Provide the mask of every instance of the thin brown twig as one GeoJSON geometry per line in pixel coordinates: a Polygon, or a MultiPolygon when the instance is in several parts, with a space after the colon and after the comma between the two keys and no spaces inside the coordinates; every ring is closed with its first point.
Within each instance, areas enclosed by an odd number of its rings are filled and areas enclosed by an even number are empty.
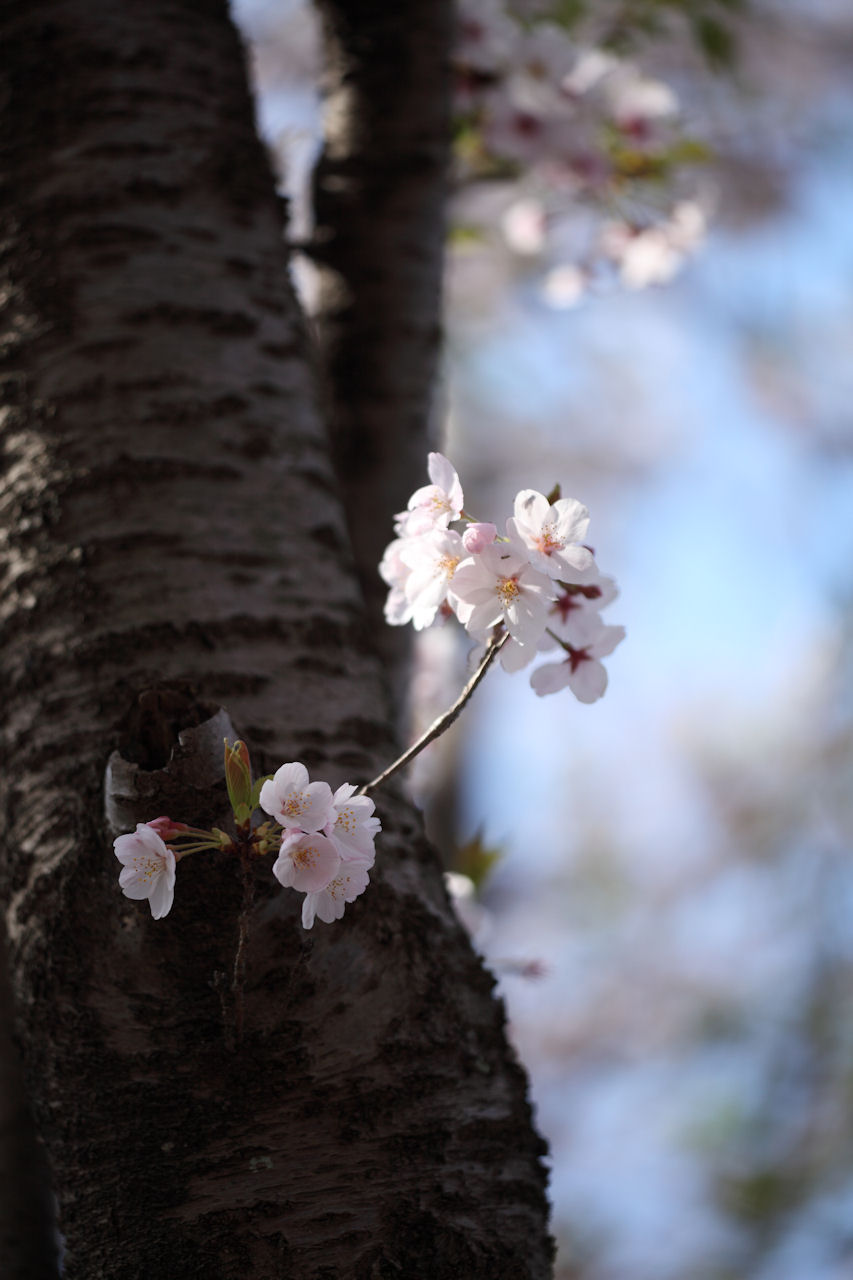
{"type": "Polygon", "coordinates": [[[254,877],[249,849],[245,846],[240,849],[243,875],[243,902],[238,924],[238,943],[235,955],[232,983],[232,993],[234,998],[235,1038],[237,1046],[242,1042],[244,1015],[244,1002],[246,953],[249,931],[249,920],[254,897],[254,877]]]}
{"type": "Polygon", "coordinates": [[[503,646],[509,638],[509,633],[505,630],[490,641],[483,658],[474,673],[450,708],[435,720],[421,737],[379,775],[359,790],[358,795],[365,795],[386,781],[411,761],[427,746],[453,724],[503,646]]]}

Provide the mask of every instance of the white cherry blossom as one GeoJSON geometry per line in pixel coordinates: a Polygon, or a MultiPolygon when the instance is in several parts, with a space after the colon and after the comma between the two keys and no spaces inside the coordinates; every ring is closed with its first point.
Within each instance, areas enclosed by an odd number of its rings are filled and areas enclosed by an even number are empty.
{"type": "Polygon", "coordinates": [[[333,795],[334,819],[328,823],[324,831],[336,849],[342,861],[348,864],[358,863],[366,867],[372,866],[375,858],[374,839],[381,829],[381,824],[375,816],[375,804],[369,797],[357,795],[355,786],[347,783],[340,786],[333,795]]]}
{"type": "Polygon", "coordinates": [[[310,783],[308,771],[302,763],[292,762],[281,765],[272,779],[264,782],[260,792],[259,802],[261,807],[285,828],[308,832],[320,831],[333,817],[331,787],[325,782],[310,783]]]}
{"type": "Polygon", "coordinates": [[[545,628],[548,597],[552,589],[550,579],[532,568],[528,559],[517,554],[505,544],[494,543],[479,554],[463,561],[456,571],[453,584],[454,595],[461,603],[458,615],[468,630],[474,634],[483,633],[499,622],[504,622],[511,635],[522,644],[535,644],[545,628]]]}
{"type": "Polygon", "coordinates": [[[502,667],[509,675],[525,668],[544,647],[547,643],[549,647],[554,643],[544,634],[536,643],[521,644],[511,637],[503,646],[499,656],[499,660],[502,667]]]}
{"type": "Polygon", "coordinates": [[[527,557],[534,568],[556,579],[572,582],[594,565],[591,551],[581,544],[589,524],[588,509],[575,499],[559,499],[552,505],[543,494],[527,488],[516,495],[514,506],[514,516],[507,520],[507,533],[512,547],[519,555],[527,557]]]}
{"type": "Polygon", "coordinates": [[[305,929],[311,929],[316,916],[325,923],[331,923],[343,916],[346,903],[354,901],[368,886],[369,878],[367,869],[362,865],[350,863],[342,864],[338,874],[322,890],[307,892],[302,909],[302,924],[305,929]]]}
{"type": "Polygon", "coordinates": [[[606,80],[604,86],[605,100],[613,117],[621,128],[643,132],[641,127],[650,121],[674,116],[679,110],[678,99],[670,86],[661,81],[644,76],[635,65],[626,62],[620,64],[606,80]]]}
{"type": "Polygon", "coordinates": [[[501,228],[507,244],[513,252],[526,256],[537,256],[545,250],[547,241],[547,214],[541,201],[532,197],[515,200],[504,212],[501,218],[501,228]]]}
{"type": "Polygon", "coordinates": [[[408,503],[408,515],[403,528],[397,530],[408,535],[423,534],[433,527],[444,528],[452,521],[460,518],[464,502],[463,493],[457,473],[446,457],[434,451],[428,455],[428,472],[432,483],[415,491],[408,503]]]}
{"type": "Polygon", "coordinates": [[[400,553],[400,559],[411,568],[404,590],[410,610],[411,620],[416,631],[428,626],[434,621],[437,610],[447,597],[458,565],[467,555],[461,536],[454,531],[436,528],[418,538],[410,538],[400,553]]]}
{"type": "Polygon", "coordinates": [[[119,884],[125,896],[135,900],[148,899],[152,917],[156,919],[163,918],[170,910],[173,902],[176,868],[175,854],[151,825],[139,823],[135,832],[119,836],[114,842],[115,855],[123,865],[119,878],[119,884]]]}
{"type": "Polygon", "coordinates": [[[563,263],[548,270],[543,278],[541,291],[544,301],[555,310],[565,310],[576,306],[586,293],[589,286],[589,276],[583,269],[573,263],[563,263]]]}
{"type": "Polygon", "coordinates": [[[604,77],[613,72],[621,64],[615,56],[598,48],[590,48],[581,51],[575,65],[562,81],[562,87],[569,95],[580,97],[588,93],[602,82],[604,77]]]}
{"type": "Polygon", "coordinates": [[[409,539],[397,537],[386,548],[379,566],[379,573],[390,589],[384,608],[386,622],[390,625],[404,625],[412,619],[412,609],[405,593],[405,587],[411,572],[410,568],[403,560],[401,554],[409,539]]]}
{"type": "Polygon", "coordinates": [[[565,105],[567,96],[562,89],[562,82],[571,72],[577,61],[578,49],[562,28],[551,22],[538,22],[524,33],[517,45],[513,62],[513,75],[541,85],[542,102],[551,107],[565,105]]]}
{"type": "MultiPolygon", "coordinates": [[[[539,654],[561,644],[567,658],[541,666],[530,679],[539,694],[569,686],[581,701],[592,702],[603,694],[608,677],[600,661],[623,637],[624,629],[605,625],[600,613],[618,594],[614,580],[599,573],[591,550],[584,543],[590,518],[586,507],[574,498],[558,498],[553,502],[535,489],[523,489],[516,495],[513,516],[506,521],[506,538],[498,537],[496,524],[474,521],[462,513],[462,491],[456,471],[442,454],[429,454],[430,485],[416,492],[396,523],[397,539],[387,546],[379,572],[391,588],[385,610],[389,623],[412,621],[417,630],[453,613],[481,647],[469,660],[481,663],[487,646],[501,626],[506,630],[498,660],[508,673],[528,667],[539,654]],[[461,535],[446,526],[457,517],[468,522],[461,535]]],[[[373,834],[357,849],[362,858],[372,858],[373,834]]],[[[607,59],[598,70],[603,78],[613,69],[607,59]]],[[[346,799],[351,801],[355,790],[347,783],[346,799]]],[[[334,822],[323,830],[335,839],[334,822]]],[[[340,855],[348,861],[347,849],[341,844],[340,855]]]]}
{"type": "Polygon", "coordinates": [[[687,255],[694,251],[705,235],[706,223],[704,211],[696,201],[681,201],[667,220],[644,227],[634,226],[623,221],[614,221],[603,224],[600,241],[601,251],[618,266],[622,283],[630,289],[641,289],[653,284],[664,284],[675,275],[687,255]]]}
{"type": "Polygon", "coordinates": [[[521,644],[511,638],[502,646],[499,658],[501,665],[506,672],[512,674],[528,666],[537,654],[551,650],[563,640],[579,650],[597,638],[603,625],[599,612],[619,594],[613,578],[596,575],[588,584],[562,589],[552,601],[547,614],[547,629],[535,645],[521,644]]]}
{"type": "Polygon", "coordinates": [[[325,834],[315,831],[310,833],[296,832],[285,835],[277,858],[272,868],[273,874],[284,887],[291,887],[303,892],[316,892],[324,889],[341,870],[341,858],[334,843],[325,834]]]}

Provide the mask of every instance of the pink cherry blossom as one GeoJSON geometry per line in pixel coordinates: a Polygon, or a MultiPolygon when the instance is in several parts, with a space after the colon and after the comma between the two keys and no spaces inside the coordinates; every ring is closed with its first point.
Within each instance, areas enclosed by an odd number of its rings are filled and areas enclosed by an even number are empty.
{"type": "Polygon", "coordinates": [[[325,889],[340,871],[341,860],[335,845],[325,834],[315,831],[310,833],[296,832],[285,835],[277,858],[272,868],[273,874],[284,887],[292,887],[299,891],[312,893],[325,889]]]}
{"type": "Polygon", "coordinates": [[[457,27],[454,54],[454,61],[463,66],[491,73],[510,65],[519,35],[518,25],[507,15],[503,4],[496,0],[460,0],[456,16],[457,27]]]}
{"type": "Polygon", "coordinates": [[[533,671],[530,680],[531,686],[540,697],[568,686],[581,703],[592,703],[602,696],[607,686],[607,673],[600,659],[610,654],[625,636],[625,627],[605,625],[601,620],[593,638],[582,649],[570,646],[565,660],[557,663],[548,663],[533,671]]]}
{"type": "Polygon", "coordinates": [[[320,831],[333,817],[331,787],[325,782],[310,783],[308,771],[302,763],[293,762],[282,765],[271,780],[264,781],[259,798],[260,806],[285,828],[308,832],[320,831]]]}
{"type": "MultiPolygon", "coordinates": [[[[595,574],[590,576],[590,580],[561,590],[552,603],[548,615],[548,627],[561,638],[578,647],[583,647],[591,637],[590,626],[596,634],[600,624],[599,612],[617,597],[618,589],[614,580],[609,577],[595,574]]],[[[551,647],[557,641],[551,641],[547,647],[551,647]]]]}
{"type": "Polygon", "coordinates": [[[495,541],[497,534],[497,529],[494,524],[487,522],[480,523],[472,522],[464,531],[462,535],[462,541],[467,554],[477,554],[483,551],[486,546],[490,545],[495,541]]]}
{"type": "Polygon", "coordinates": [[[154,830],[165,841],[187,832],[189,829],[185,823],[175,822],[166,816],[162,816],[149,821],[145,825],[154,830]]]}
{"type": "Polygon", "coordinates": [[[381,829],[380,821],[374,816],[375,804],[369,797],[356,795],[356,788],[351,784],[342,784],[333,795],[334,819],[327,824],[325,831],[343,862],[350,864],[358,863],[366,867],[372,866],[375,858],[374,839],[381,829]]]}
{"type": "Polygon", "coordinates": [[[459,616],[468,630],[475,634],[483,633],[499,622],[504,622],[511,635],[522,644],[535,644],[545,627],[547,600],[552,589],[550,580],[532,568],[528,560],[501,544],[496,543],[487,547],[479,554],[463,561],[456,571],[453,584],[454,595],[461,603],[459,616]]]}
{"type": "Polygon", "coordinates": [[[354,901],[367,887],[369,880],[367,868],[361,865],[350,863],[341,865],[339,873],[322,889],[307,893],[302,907],[302,924],[305,929],[311,929],[316,917],[328,924],[342,917],[346,903],[354,901]]]}
{"type": "Polygon", "coordinates": [[[483,138],[491,155],[511,160],[523,166],[532,166],[558,149],[559,136],[564,124],[562,120],[555,121],[552,115],[523,101],[519,102],[507,92],[507,85],[489,94],[483,109],[483,138]]]}
{"type": "Polygon", "coordinates": [[[518,492],[514,505],[514,516],[507,520],[507,533],[514,551],[527,558],[534,568],[556,579],[573,582],[594,564],[591,552],[581,544],[589,524],[588,509],[575,499],[560,499],[550,505],[547,498],[536,490],[528,489],[518,492]]]}
{"type": "Polygon", "coordinates": [[[152,917],[157,920],[167,915],[173,903],[176,866],[175,855],[151,824],[139,823],[135,832],[119,836],[114,842],[115,855],[123,865],[119,878],[119,883],[125,896],[135,900],[148,899],[152,917]]]}

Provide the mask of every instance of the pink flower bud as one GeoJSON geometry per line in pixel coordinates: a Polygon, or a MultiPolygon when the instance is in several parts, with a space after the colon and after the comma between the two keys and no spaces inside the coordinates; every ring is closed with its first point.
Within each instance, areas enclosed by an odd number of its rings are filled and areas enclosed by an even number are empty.
{"type": "Polygon", "coordinates": [[[166,816],[161,816],[145,824],[156,832],[164,842],[188,830],[187,825],[179,822],[175,822],[166,816]]]}
{"type": "Polygon", "coordinates": [[[483,551],[486,547],[494,542],[497,534],[497,527],[492,523],[471,523],[462,534],[462,539],[465,549],[472,554],[477,554],[483,551]]]}

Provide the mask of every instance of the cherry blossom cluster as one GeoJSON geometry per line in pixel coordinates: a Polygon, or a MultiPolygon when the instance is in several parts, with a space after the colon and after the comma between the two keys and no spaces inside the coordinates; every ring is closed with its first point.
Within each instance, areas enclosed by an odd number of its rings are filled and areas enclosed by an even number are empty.
{"type": "Polygon", "coordinates": [[[303,892],[302,925],[309,930],[317,917],[328,924],[342,917],[346,905],[365,892],[375,857],[374,841],[381,828],[373,801],[347,782],[333,792],[326,781],[311,782],[306,767],[298,762],[284,763],[274,775],[253,782],[246,745],[241,742],[225,746],[226,783],[237,829],[232,837],[220,829],[205,830],[163,817],[137,825],[135,832],[119,836],[114,842],[115,855],[122,864],[118,882],[127,898],[148,901],[153,919],[163,918],[173,904],[177,862],[189,854],[207,850],[237,854],[246,866],[258,857],[276,853],[271,871],[282,886],[303,892]],[[259,807],[272,820],[253,824],[253,814],[259,807]]]}
{"type": "Polygon", "coordinates": [[[460,0],[454,58],[457,124],[457,162],[463,179],[495,178],[516,182],[514,195],[505,206],[501,224],[508,248],[524,257],[545,254],[556,260],[543,283],[543,296],[557,306],[571,305],[611,268],[629,289],[664,282],[704,236],[705,215],[692,182],[685,183],[684,169],[707,158],[707,149],[679,131],[679,103],[670,85],[645,75],[635,64],[603,48],[579,46],[564,29],[530,6],[526,14],[508,0],[460,0]],[[589,211],[586,219],[578,214],[581,201],[589,211]]]}
{"type": "Polygon", "coordinates": [[[301,763],[283,764],[272,778],[264,782],[260,795],[260,805],[282,828],[282,839],[272,871],[282,885],[304,893],[302,923],[306,929],[311,928],[316,916],[328,924],[342,917],[346,903],[351,902],[367,888],[369,871],[375,860],[374,839],[382,827],[374,814],[374,803],[368,796],[357,795],[355,785],[343,784],[333,793],[326,781],[310,782],[307,770],[301,763]]]}
{"type": "Polygon", "coordinates": [[[431,484],[417,490],[395,520],[396,539],[387,546],[379,570],[390,589],[385,608],[386,621],[395,626],[410,622],[418,631],[452,614],[481,645],[504,636],[499,660],[510,673],[526,667],[542,652],[560,650],[559,660],[538,666],[531,674],[531,686],[542,696],[568,687],[581,702],[592,703],[603,695],[608,681],[602,661],[625,636],[624,627],[605,624],[600,613],[618,594],[613,579],[600,574],[585,539],[589,521],[588,511],[579,501],[526,489],[518,493],[503,536],[495,524],[476,521],[465,512],[462,487],[452,464],[440,453],[431,453],[427,462],[431,484]],[[461,531],[451,528],[456,522],[465,525],[461,531]]]}

